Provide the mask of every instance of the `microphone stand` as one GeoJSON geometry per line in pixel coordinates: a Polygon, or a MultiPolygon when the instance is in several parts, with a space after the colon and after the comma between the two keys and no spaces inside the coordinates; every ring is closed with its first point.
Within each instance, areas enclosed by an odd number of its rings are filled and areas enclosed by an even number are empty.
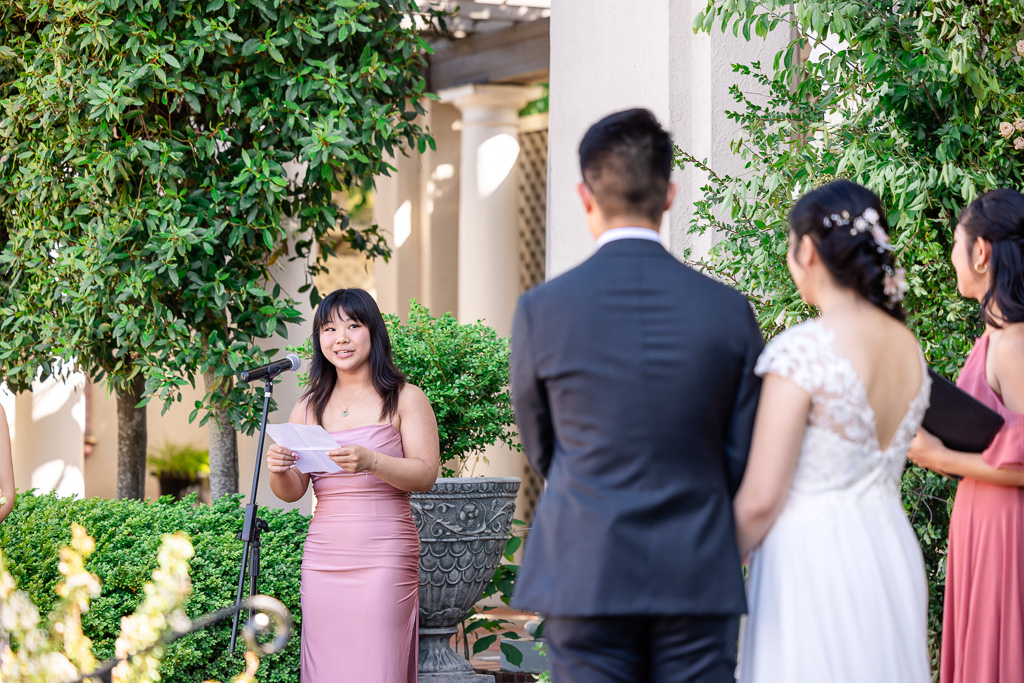
{"type": "MultiPolygon", "coordinates": [[[[244,542],[234,608],[234,614],[229,653],[234,654],[238,631],[240,608],[247,569],[249,577],[249,601],[258,594],[257,587],[260,563],[260,532],[269,531],[269,526],[265,520],[258,518],[258,507],[256,500],[269,407],[273,391],[273,381],[282,370],[270,374],[265,378],[264,395],[264,403],[260,428],[250,501],[246,504],[242,530],[237,537],[244,542]]],[[[249,619],[252,620],[252,609],[249,608],[249,619]]]]}

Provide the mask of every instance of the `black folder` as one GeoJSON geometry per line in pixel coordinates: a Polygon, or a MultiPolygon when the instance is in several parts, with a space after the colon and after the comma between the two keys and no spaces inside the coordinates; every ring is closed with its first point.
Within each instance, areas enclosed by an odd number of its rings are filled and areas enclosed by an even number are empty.
{"type": "Polygon", "coordinates": [[[932,380],[930,404],[923,419],[923,428],[940,439],[947,448],[956,451],[975,453],[980,453],[989,446],[1004,423],[1004,419],[998,414],[970,395],[956,387],[953,383],[933,370],[929,369],[929,374],[932,380]]]}

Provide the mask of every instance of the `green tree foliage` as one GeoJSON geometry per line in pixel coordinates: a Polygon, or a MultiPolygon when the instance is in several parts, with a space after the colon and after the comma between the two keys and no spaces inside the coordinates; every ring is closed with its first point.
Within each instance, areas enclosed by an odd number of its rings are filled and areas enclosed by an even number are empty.
{"type": "MultiPolygon", "coordinates": [[[[267,359],[255,344],[300,319],[293,296],[274,283],[268,268],[277,258],[306,258],[318,248],[311,276],[320,270],[333,242],[327,234],[341,224],[345,241],[371,255],[387,255],[387,247],[375,227],[357,231],[333,203],[331,193],[388,171],[387,155],[433,143],[413,120],[422,110],[424,52],[429,48],[413,24],[431,21],[409,0],[11,0],[0,7],[0,277],[7,287],[0,293],[0,369],[13,390],[26,389],[41,367],[44,378],[54,372],[53,359],[73,359],[93,380],[108,379],[122,402],[133,405],[156,395],[169,402],[180,398],[179,390],[208,369],[221,379],[267,359]],[[287,239],[285,218],[294,220],[294,238],[287,239]]],[[[215,383],[192,417],[210,408],[230,406],[230,422],[251,432],[257,417],[253,403],[227,383],[215,383]]]]}
{"type": "MultiPolygon", "coordinates": [[[[905,305],[930,365],[951,376],[958,370],[981,327],[976,305],[959,298],[949,260],[953,227],[962,208],[982,192],[999,187],[1021,187],[1024,173],[1024,70],[1021,65],[1024,7],[1018,0],[913,0],[830,0],[787,3],[776,0],[711,0],[694,21],[694,31],[733,33],[746,39],[796,27],[797,37],[776,55],[772,64],[734,64],[743,85],[731,88],[737,108],[728,114],[742,129],[732,148],[746,162],[742,174],[723,175],[681,150],[676,157],[681,165],[695,165],[709,175],[692,224],[692,232],[713,231],[721,237],[702,266],[737,286],[756,301],[760,323],[769,336],[812,314],[796,295],[785,264],[788,211],[798,196],[837,177],[848,178],[875,190],[886,207],[899,262],[906,268],[910,289],[905,305]]],[[[944,575],[944,543],[951,483],[912,467],[904,480],[905,500],[923,544],[932,584],[932,628],[937,637],[944,575]]]]}
{"type": "MultiPolygon", "coordinates": [[[[142,590],[157,565],[157,553],[163,534],[182,531],[188,535],[196,551],[190,569],[193,590],[184,607],[191,619],[234,603],[242,547],[237,537],[240,525],[239,496],[224,497],[212,506],[196,505],[194,495],[175,504],[168,496],[153,502],[61,498],[51,495],[20,495],[11,514],[0,528],[0,544],[6,565],[20,589],[26,591],[44,616],[55,606],[60,548],[70,543],[72,522],[82,525],[95,540],[97,548],[86,563],[86,570],[99,576],[103,590],[82,619],[84,634],[92,639],[93,651],[99,661],[112,659],[122,616],[133,612],[144,597],[142,590]]],[[[309,519],[297,512],[266,508],[260,511],[272,529],[261,536],[263,558],[258,591],[279,599],[290,611],[296,625],[286,649],[261,661],[258,677],[261,682],[294,683],[299,666],[299,639],[301,619],[299,588],[302,550],[309,519]]],[[[161,680],[170,683],[194,683],[210,679],[227,681],[244,668],[242,646],[234,656],[228,655],[231,627],[230,620],[172,643],[166,649],[161,668],[161,680]]]]}

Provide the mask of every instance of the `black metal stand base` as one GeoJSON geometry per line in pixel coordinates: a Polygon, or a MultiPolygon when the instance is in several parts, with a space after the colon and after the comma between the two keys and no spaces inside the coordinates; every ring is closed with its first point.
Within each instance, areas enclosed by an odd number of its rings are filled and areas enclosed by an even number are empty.
{"type": "MultiPolygon", "coordinates": [[[[273,391],[273,380],[276,375],[266,377],[264,389],[264,403],[259,435],[250,502],[246,505],[242,528],[238,538],[244,542],[235,601],[235,608],[229,652],[234,655],[239,623],[239,606],[243,600],[243,591],[247,573],[249,578],[249,599],[258,594],[258,584],[260,561],[261,532],[269,530],[269,525],[265,520],[258,518],[258,506],[256,502],[269,406],[273,391]]],[[[252,618],[251,608],[248,617],[252,618]]]]}

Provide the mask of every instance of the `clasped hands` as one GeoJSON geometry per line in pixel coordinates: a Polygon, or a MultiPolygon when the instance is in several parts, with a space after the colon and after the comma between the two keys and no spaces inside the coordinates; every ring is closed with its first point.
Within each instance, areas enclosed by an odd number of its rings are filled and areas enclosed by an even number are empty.
{"type": "MultiPolygon", "coordinates": [[[[374,451],[359,445],[345,445],[328,451],[327,456],[347,473],[354,473],[374,470],[376,457],[374,451]]],[[[268,468],[271,473],[284,473],[293,467],[298,458],[294,452],[277,444],[271,444],[268,453],[268,468]]]]}

